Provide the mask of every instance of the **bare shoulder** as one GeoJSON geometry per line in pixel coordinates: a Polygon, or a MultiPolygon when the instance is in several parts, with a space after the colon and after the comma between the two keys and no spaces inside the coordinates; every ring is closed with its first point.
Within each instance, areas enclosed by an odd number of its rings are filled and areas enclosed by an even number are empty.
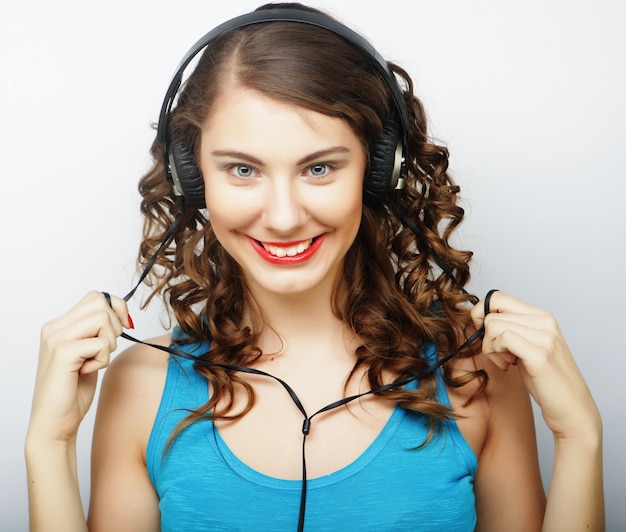
{"type": "MultiPolygon", "coordinates": [[[[483,390],[481,393],[481,380],[476,378],[460,386],[448,386],[447,391],[452,410],[457,417],[457,424],[463,436],[474,452],[477,458],[479,458],[486,443],[491,417],[487,395],[483,390]]],[[[482,369],[478,355],[467,358],[456,358],[451,369],[452,377],[456,379],[465,379],[472,373],[482,369]]]]}
{"type": "Polygon", "coordinates": [[[502,371],[480,352],[471,357],[455,359],[451,375],[460,380],[473,372],[482,371],[487,375],[487,385],[481,390],[481,380],[477,378],[459,387],[448,387],[448,393],[453,411],[458,417],[457,422],[462,433],[479,459],[484,456],[485,449],[497,434],[502,431],[507,424],[517,420],[529,430],[534,430],[530,399],[517,368],[513,367],[508,371],[502,371]]]}
{"type": "Polygon", "coordinates": [[[516,367],[512,366],[508,372],[500,369],[480,352],[471,357],[456,359],[452,371],[453,377],[459,378],[467,375],[472,372],[481,371],[487,375],[487,385],[480,391],[481,379],[476,379],[465,385],[450,390],[450,394],[455,397],[457,403],[464,409],[474,403],[481,405],[481,409],[486,409],[484,413],[490,415],[494,413],[493,408],[500,408],[507,404],[529,404],[529,395],[516,367]]]}
{"type": "MultiPolygon", "coordinates": [[[[169,355],[163,351],[141,344],[129,348],[116,357],[107,370],[101,388],[92,445],[92,479],[89,518],[90,530],[146,530],[160,530],[158,499],[151,482],[146,466],[146,450],[165,384],[169,355]]],[[[170,342],[170,335],[150,339],[150,343],[167,346],[170,342]]]]}
{"type": "MultiPolygon", "coordinates": [[[[130,347],[114,358],[106,372],[103,381],[98,408],[98,418],[111,418],[110,422],[121,421],[125,419],[134,420],[129,426],[137,433],[127,435],[136,441],[141,448],[145,448],[160,402],[167,374],[168,353],[144,344],[137,344],[130,347]]],[[[149,343],[166,346],[170,343],[171,335],[165,335],[148,340],[149,343]]]]}
{"type": "MultiPolygon", "coordinates": [[[[106,372],[104,382],[112,386],[121,385],[129,381],[135,381],[135,379],[140,379],[140,384],[149,385],[152,379],[159,379],[159,377],[165,377],[164,373],[167,368],[167,362],[169,358],[169,353],[154,348],[148,345],[140,344],[135,344],[124,351],[114,358],[106,372]]],[[[168,346],[171,342],[171,335],[167,334],[145,341],[149,343],[162,346],[168,346]]]]}

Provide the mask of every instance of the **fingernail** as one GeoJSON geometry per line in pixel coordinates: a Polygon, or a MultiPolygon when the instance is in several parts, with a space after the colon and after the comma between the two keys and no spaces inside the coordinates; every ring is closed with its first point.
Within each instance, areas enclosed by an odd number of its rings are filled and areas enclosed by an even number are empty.
{"type": "Polygon", "coordinates": [[[134,324],[132,319],[129,313],[128,316],[129,329],[134,329],[134,324]]]}

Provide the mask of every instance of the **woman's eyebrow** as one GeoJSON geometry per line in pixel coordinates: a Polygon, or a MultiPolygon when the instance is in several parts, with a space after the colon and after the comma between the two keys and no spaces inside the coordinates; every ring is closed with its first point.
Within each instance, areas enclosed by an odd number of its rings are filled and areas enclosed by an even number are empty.
{"type": "Polygon", "coordinates": [[[263,165],[263,162],[251,155],[244,152],[233,150],[215,150],[210,154],[215,157],[228,157],[240,160],[244,160],[253,164],[258,165],[263,165]]]}
{"type": "MultiPolygon", "coordinates": [[[[300,165],[326,157],[330,155],[349,153],[350,150],[344,146],[335,146],[328,148],[322,149],[307,155],[297,161],[296,164],[300,165]]],[[[257,165],[262,166],[264,163],[260,160],[252,155],[236,150],[216,150],[211,152],[211,155],[215,157],[229,157],[235,159],[242,160],[257,165]]]]}
{"type": "Polygon", "coordinates": [[[298,166],[299,165],[316,160],[321,159],[330,155],[340,154],[345,153],[349,153],[350,150],[344,146],[335,146],[330,148],[319,150],[308,155],[304,157],[297,161],[298,166]]]}

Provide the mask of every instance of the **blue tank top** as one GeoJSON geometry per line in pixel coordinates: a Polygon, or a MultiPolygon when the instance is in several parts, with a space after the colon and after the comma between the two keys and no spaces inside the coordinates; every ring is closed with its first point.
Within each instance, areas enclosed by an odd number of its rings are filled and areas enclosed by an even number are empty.
{"type": "MultiPolygon", "coordinates": [[[[397,407],[376,439],[354,462],[331,474],[307,480],[305,531],[443,531],[450,532],[475,530],[476,516],[473,483],[477,462],[475,455],[460,433],[455,420],[445,421],[441,432],[424,447],[416,449],[426,438],[430,426],[424,417],[397,407]]],[[[177,357],[170,359],[163,396],[147,447],[147,469],[159,498],[162,531],[296,531],[300,505],[301,481],[273,478],[250,468],[232,453],[210,421],[197,422],[179,434],[166,454],[164,449],[172,430],[188,413],[208,400],[208,381],[193,369],[191,361],[177,357]]],[[[449,405],[446,389],[439,374],[438,401],[449,405]]],[[[185,352],[204,353],[209,347],[205,345],[184,345],[185,352]]]]}

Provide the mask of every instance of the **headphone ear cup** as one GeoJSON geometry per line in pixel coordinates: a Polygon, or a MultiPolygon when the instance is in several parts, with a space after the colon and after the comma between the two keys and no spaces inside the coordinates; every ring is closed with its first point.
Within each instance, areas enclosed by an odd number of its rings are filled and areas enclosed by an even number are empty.
{"type": "Polygon", "coordinates": [[[170,140],[169,147],[171,158],[171,165],[175,167],[171,169],[172,175],[178,177],[180,188],[187,201],[193,206],[197,208],[205,208],[206,206],[204,191],[204,179],[197,165],[193,151],[184,143],[173,136],[170,140]]]}
{"type": "Polygon", "coordinates": [[[382,136],[370,147],[370,158],[369,173],[366,177],[364,184],[363,196],[363,200],[366,205],[375,207],[381,205],[386,197],[393,183],[394,187],[399,176],[393,174],[398,172],[399,165],[395,158],[402,155],[398,148],[400,140],[399,124],[394,121],[390,121],[384,126],[382,136]]]}

